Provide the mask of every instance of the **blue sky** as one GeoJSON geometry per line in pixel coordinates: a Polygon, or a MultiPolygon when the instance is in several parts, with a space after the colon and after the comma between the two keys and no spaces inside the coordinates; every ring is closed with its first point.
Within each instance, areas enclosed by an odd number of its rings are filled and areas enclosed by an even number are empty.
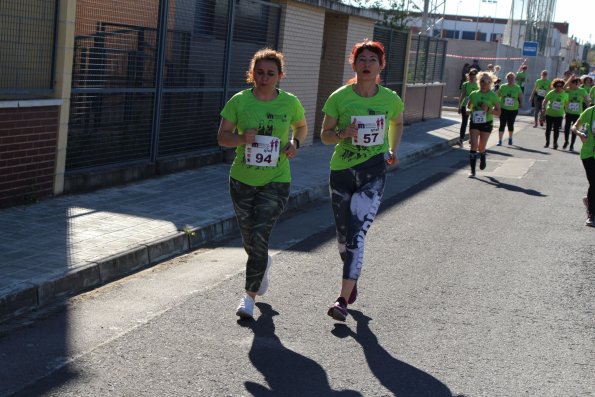
{"type": "MultiPolygon", "coordinates": [[[[569,34],[578,38],[582,43],[595,41],[595,35],[591,36],[592,34],[590,29],[595,21],[595,5],[593,0],[577,0],[569,2],[562,0],[557,0],[554,22],[569,22],[569,34]]],[[[478,16],[495,15],[500,18],[508,18],[511,10],[513,0],[496,0],[496,3],[482,3],[481,0],[445,0],[446,13],[456,15],[458,10],[458,15],[473,16],[478,16]]],[[[409,0],[419,5],[423,9],[423,0],[409,0]]],[[[437,12],[442,12],[442,5],[437,12]]],[[[519,0],[514,1],[519,5],[519,0]]]]}

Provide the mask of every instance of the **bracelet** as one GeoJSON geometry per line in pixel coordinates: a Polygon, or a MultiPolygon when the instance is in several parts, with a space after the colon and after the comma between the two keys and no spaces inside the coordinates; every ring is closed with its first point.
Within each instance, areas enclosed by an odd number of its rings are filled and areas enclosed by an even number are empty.
{"type": "Polygon", "coordinates": [[[342,138],[341,138],[340,134],[341,134],[343,130],[339,130],[335,132],[335,136],[340,139],[344,139],[342,138]]]}
{"type": "Polygon", "coordinates": [[[299,139],[298,139],[294,137],[293,139],[292,137],[292,141],[294,141],[296,148],[297,149],[301,148],[300,147],[300,143],[299,139]]]}

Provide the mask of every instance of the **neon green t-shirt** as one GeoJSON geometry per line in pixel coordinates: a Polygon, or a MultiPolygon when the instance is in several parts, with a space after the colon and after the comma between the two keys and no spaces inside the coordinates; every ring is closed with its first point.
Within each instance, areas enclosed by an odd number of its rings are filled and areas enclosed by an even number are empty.
{"type": "Polygon", "coordinates": [[[519,71],[516,76],[516,80],[518,84],[520,87],[524,87],[526,78],[526,72],[524,71],[519,71]]]}
{"type": "Polygon", "coordinates": [[[508,110],[519,110],[519,96],[522,92],[521,88],[516,84],[510,85],[507,83],[500,86],[498,93],[500,100],[501,108],[508,110]]]}
{"type": "Polygon", "coordinates": [[[547,79],[537,79],[535,83],[535,94],[540,97],[545,97],[545,96],[550,90],[551,84],[551,80],[547,79]]]}
{"type": "Polygon", "coordinates": [[[544,99],[548,101],[547,104],[546,115],[553,117],[563,117],[565,113],[565,107],[568,100],[568,96],[566,92],[558,92],[554,89],[547,93],[544,99]]]}
{"type": "Polygon", "coordinates": [[[584,98],[588,95],[587,91],[583,88],[577,88],[575,89],[570,89],[565,92],[568,94],[568,101],[566,105],[566,113],[569,114],[580,115],[583,111],[583,104],[584,98]]]}
{"type": "MultiPolygon", "coordinates": [[[[470,94],[471,112],[479,111],[483,111],[482,106],[483,104],[487,104],[492,109],[496,103],[499,103],[499,98],[497,94],[493,91],[483,92],[480,90],[476,90],[470,94]]],[[[485,113],[485,122],[493,122],[493,114],[489,113],[485,113]]],[[[471,122],[476,123],[474,115],[472,113],[471,118],[471,122]]]]}
{"type": "Polygon", "coordinates": [[[337,170],[347,169],[362,163],[376,155],[384,153],[388,150],[388,133],[389,121],[399,116],[404,110],[404,104],[400,97],[393,91],[385,87],[378,85],[378,92],[372,97],[360,97],[353,89],[353,85],[349,84],[340,88],[331,94],[324,105],[322,111],[327,115],[337,120],[337,129],[343,129],[352,123],[352,117],[358,118],[358,116],[369,118],[371,116],[385,116],[377,118],[378,128],[381,132],[383,143],[370,146],[354,145],[351,138],[342,139],[336,144],[330,163],[330,170],[337,170]]]}
{"type": "Polygon", "coordinates": [[[246,164],[245,153],[245,145],[237,146],[236,155],[231,167],[230,176],[243,183],[253,186],[262,186],[272,182],[291,182],[291,175],[289,161],[282,149],[286,146],[290,138],[289,131],[292,124],[304,119],[304,109],[297,97],[282,90],[278,90],[278,96],[272,101],[261,101],[254,96],[251,89],[246,89],[234,95],[227,103],[220,114],[225,119],[235,124],[239,134],[243,134],[245,130],[254,128],[258,130],[258,135],[272,136],[280,139],[280,154],[276,166],[259,166],[246,164]]]}
{"type": "Polygon", "coordinates": [[[592,103],[595,102],[595,86],[593,86],[590,90],[589,94],[591,98],[591,101],[592,103]]]}
{"type": "Polygon", "coordinates": [[[479,89],[477,82],[473,82],[468,81],[464,82],[462,88],[462,92],[464,92],[464,96],[459,104],[459,107],[466,107],[467,104],[469,99],[469,95],[474,91],[479,89]]]}
{"type": "Polygon", "coordinates": [[[579,119],[582,125],[584,125],[586,130],[587,136],[587,140],[583,143],[581,148],[580,155],[581,160],[593,157],[595,157],[595,124],[594,120],[595,114],[595,106],[591,106],[584,111],[580,116],[579,119]]]}

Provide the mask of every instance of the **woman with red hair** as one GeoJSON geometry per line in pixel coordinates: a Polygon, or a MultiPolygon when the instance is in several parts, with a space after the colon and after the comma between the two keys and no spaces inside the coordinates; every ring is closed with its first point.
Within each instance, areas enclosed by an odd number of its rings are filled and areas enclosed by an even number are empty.
{"type": "Polygon", "coordinates": [[[349,60],[355,75],[349,82],[332,93],[323,107],[324,118],[321,135],[322,143],[336,145],[330,163],[329,186],[337,236],[339,252],[343,264],[342,281],[339,296],[336,301],[328,310],[328,315],[336,320],[345,321],[347,314],[347,305],[353,303],[357,296],[357,282],[363,265],[364,241],[367,232],[377,213],[385,185],[387,164],[394,164],[398,161],[396,156],[402,133],[404,104],[399,96],[393,91],[380,85],[380,75],[386,64],[385,51],[381,42],[366,40],[353,46],[349,60]]]}

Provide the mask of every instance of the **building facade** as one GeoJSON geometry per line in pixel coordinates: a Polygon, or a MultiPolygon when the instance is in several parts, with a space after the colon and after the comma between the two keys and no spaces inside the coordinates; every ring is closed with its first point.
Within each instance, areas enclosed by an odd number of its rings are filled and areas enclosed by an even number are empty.
{"type": "Polygon", "coordinates": [[[0,80],[0,207],[26,203],[54,195],[91,190],[225,161],[230,152],[218,146],[216,136],[222,107],[233,94],[247,87],[245,79],[251,56],[258,49],[267,46],[284,51],[288,68],[279,88],[295,93],[304,105],[310,132],[306,145],[314,143],[321,124],[320,108],[329,94],[354,76],[347,59],[353,44],[366,38],[377,38],[385,43],[389,61],[382,82],[404,96],[408,91],[412,105],[406,108],[406,122],[412,122],[440,116],[440,105],[428,99],[442,96],[446,40],[423,38],[379,26],[380,16],[372,11],[345,6],[335,1],[259,0],[59,0],[11,1],[11,13],[0,14],[0,32],[4,33],[2,68],[7,71],[0,80]],[[21,50],[25,43],[35,43],[29,51],[21,50]]]}

